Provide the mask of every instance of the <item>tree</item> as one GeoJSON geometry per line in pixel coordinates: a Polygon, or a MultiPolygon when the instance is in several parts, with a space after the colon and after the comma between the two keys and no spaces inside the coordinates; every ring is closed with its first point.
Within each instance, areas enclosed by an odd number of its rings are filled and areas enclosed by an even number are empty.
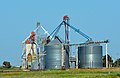
{"type": "Polygon", "coordinates": [[[113,63],[113,67],[120,67],[120,58],[118,59],[113,63]]]}
{"type": "Polygon", "coordinates": [[[11,66],[10,62],[6,61],[3,62],[3,67],[6,68],[11,68],[11,66]]]}
{"type": "MultiPolygon", "coordinates": [[[[112,57],[109,55],[107,55],[108,59],[108,65],[111,66],[112,66],[113,62],[112,57]]],[[[106,67],[106,55],[102,57],[104,58],[102,59],[103,61],[103,67],[106,67]]]]}

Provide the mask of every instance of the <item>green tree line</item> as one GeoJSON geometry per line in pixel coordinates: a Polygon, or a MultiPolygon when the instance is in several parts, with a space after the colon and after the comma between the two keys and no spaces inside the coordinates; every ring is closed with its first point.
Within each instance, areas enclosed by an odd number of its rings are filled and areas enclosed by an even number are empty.
{"type": "MultiPolygon", "coordinates": [[[[120,58],[116,59],[113,63],[113,60],[111,56],[109,55],[107,55],[108,61],[108,66],[111,67],[120,67],[120,58]]],[[[103,61],[103,67],[106,67],[106,55],[102,57],[104,58],[102,59],[103,61]]]]}

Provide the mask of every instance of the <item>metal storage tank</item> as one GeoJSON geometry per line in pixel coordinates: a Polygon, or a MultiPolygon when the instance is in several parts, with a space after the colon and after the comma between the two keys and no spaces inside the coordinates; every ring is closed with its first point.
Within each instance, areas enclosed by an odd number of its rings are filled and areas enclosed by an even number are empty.
{"type": "Polygon", "coordinates": [[[91,44],[93,45],[89,44],[91,45],[86,45],[78,47],[78,68],[102,68],[103,67],[102,64],[102,46],[101,46],[97,44],[91,44]]]}
{"type": "Polygon", "coordinates": [[[62,69],[64,67],[65,68],[69,68],[69,54],[64,50],[65,46],[64,48],[61,43],[60,43],[58,39],[56,39],[52,41],[47,45],[44,47],[46,48],[44,48],[46,53],[45,58],[45,69],[62,69]]]}

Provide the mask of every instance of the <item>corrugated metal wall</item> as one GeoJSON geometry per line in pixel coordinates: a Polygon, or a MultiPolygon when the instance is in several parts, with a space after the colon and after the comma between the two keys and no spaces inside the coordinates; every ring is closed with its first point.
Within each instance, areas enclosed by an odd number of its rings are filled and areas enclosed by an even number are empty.
{"type": "Polygon", "coordinates": [[[102,68],[103,67],[102,64],[102,46],[98,45],[86,45],[88,46],[84,46],[78,47],[78,68],[102,68]]]}
{"type": "Polygon", "coordinates": [[[64,46],[59,42],[60,41],[56,39],[52,41],[48,44],[44,46],[46,47],[44,48],[46,53],[44,54],[46,54],[45,57],[45,69],[56,69],[69,68],[69,53],[67,49],[68,48],[64,46]]]}
{"type": "Polygon", "coordinates": [[[61,69],[62,65],[61,67],[62,61],[61,57],[62,58],[61,46],[59,45],[48,45],[46,46],[45,47],[46,54],[45,57],[45,68],[48,69],[61,69]]]}

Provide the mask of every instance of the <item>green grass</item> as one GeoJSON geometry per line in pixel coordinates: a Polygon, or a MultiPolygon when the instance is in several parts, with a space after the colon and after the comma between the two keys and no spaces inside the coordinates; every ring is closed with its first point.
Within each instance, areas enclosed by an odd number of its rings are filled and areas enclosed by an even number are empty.
{"type": "Polygon", "coordinates": [[[0,72],[3,71],[8,71],[6,70],[11,71],[23,71],[21,69],[17,67],[5,68],[1,66],[0,67],[0,72]]]}
{"type": "Polygon", "coordinates": [[[0,72],[0,78],[120,78],[120,69],[71,69],[69,70],[51,70],[37,71],[32,71],[26,72],[22,71],[14,72],[0,72]]]}

